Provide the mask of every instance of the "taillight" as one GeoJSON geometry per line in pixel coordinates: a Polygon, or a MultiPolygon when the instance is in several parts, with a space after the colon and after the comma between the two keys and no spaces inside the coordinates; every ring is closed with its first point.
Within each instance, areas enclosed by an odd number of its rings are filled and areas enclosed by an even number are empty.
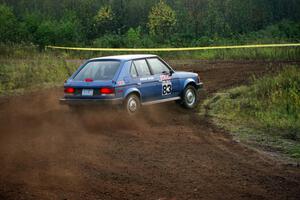
{"type": "Polygon", "coordinates": [[[75,89],[73,88],[72,88],[68,87],[70,88],[66,88],[65,87],[64,92],[68,94],[72,94],[75,93],[75,89]]]}
{"type": "Polygon", "coordinates": [[[100,94],[114,94],[115,92],[114,88],[102,88],[99,90],[100,94]]]}

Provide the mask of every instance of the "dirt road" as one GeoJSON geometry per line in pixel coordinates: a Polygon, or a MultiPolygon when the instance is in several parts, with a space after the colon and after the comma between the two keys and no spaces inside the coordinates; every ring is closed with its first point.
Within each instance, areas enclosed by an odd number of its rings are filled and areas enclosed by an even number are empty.
{"type": "MultiPolygon", "coordinates": [[[[238,143],[234,142],[229,135],[211,125],[207,119],[200,120],[196,112],[187,111],[179,107],[174,103],[169,103],[148,107],[143,110],[143,114],[135,118],[129,118],[121,113],[108,108],[96,110],[75,115],[66,108],[59,105],[57,100],[62,94],[60,89],[54,89],[10,98],[1,102],[0,109],[0,199],[133,199],[159,200],[212,199],[300,199],[300,169],[294,166],[283,164],[270,158],[264,154],[251,150],[238,143]]],[[[192,70],[199,73],[203,80],[209,93],[225,88],[247,82],[252,74],[261,75],[270,70],[270,64],[262,62],[208,62],[200,63],[179,64],[176,69],[192,70]]]]}

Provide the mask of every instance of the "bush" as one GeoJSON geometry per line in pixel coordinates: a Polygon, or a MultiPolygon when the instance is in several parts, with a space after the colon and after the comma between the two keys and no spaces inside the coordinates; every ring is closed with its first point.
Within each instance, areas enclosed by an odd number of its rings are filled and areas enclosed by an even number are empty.
{"type": "Polygon", "coordinates": [[[104,48],[119,48],[123,46],[123,44],[122,37],[120,35],[112,34],[105,34],[105,35],[97,39],[93,42],[93,46],[95,47],[104,48]]]}
{"type": "Polygon", "coordinates": [[[11,8],[5,5],[1,5],[0,3],[0,42],[5,42],[3,43],[12,42],[17,42],[17,35],[18,25],[17,20],[14,14],[13,13],[11,8]]]}
{"type": "Polygon", "coordinates": [[[58,31],[57,22],[49,20],[44,20],[39,26],[37,30],[35,35],[35,39],[37,44],[43,47],[43,46],[52,44],[56,44],[56,40],[58,31]]]}
{"type": "Polygon", "coordinates": [[[139,27],[135,29],[133,28],[131,28],[127,31],[125,39],[125,43],[124,41],[126,47],[131,48],[140,47],[142,46],[141,39],[141,27],[139,27]]]}
{"type": "Polygon", "coordinates": [[[28,13],[30,14],[26,14],[23,18],[23,22],[26,33],[25,41],[31,41],[35,43],[37,42],[36,35],[37,37],[36,33],[39,27],[42,22],[42,20],[41,16],[37,13],[28,13]]]}
{"type": "Polygon", "coordinates": [[[56,35],[60,36],[56,38],[56,43],[59,44],[63,45],[63,44],[67,45],[78,44],[83,37],[82,35],[82,31],[80,28],[80,23],[78,19],[74,13],[70,12],[71,13],[68,13],[61,19],[57,25],[58,26],[56,35]]]}

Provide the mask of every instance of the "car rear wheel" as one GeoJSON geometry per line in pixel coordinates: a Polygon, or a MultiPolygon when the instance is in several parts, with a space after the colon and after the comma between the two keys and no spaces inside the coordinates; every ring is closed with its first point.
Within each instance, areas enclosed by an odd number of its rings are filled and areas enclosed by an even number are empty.
{"type": "Polygon", "coordinates": [[[140,104],[140,99],[137,95],[133,94],[129,95],[126,99],[125,104],[125,108],[128,114],[133,115],[137,114],[140,109],[141,103],[140,104]]]}
{"type": "Polygon", "coordinates": [[[182,96],[182,105],[186,108],[188,109],[192,109],[196,107],[198,103],[198,96],[196,88],[191,85],[188,85],[185,89],[182,96]]]}

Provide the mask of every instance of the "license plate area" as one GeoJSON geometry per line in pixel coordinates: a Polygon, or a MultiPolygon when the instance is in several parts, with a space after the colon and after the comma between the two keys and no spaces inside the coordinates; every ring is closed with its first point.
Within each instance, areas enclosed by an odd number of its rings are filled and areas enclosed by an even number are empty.
{"type": "Polygon", "coordinates": [[[92,89],[82,89],[82,96],[93,96],[94,90],[92,89]]]}

